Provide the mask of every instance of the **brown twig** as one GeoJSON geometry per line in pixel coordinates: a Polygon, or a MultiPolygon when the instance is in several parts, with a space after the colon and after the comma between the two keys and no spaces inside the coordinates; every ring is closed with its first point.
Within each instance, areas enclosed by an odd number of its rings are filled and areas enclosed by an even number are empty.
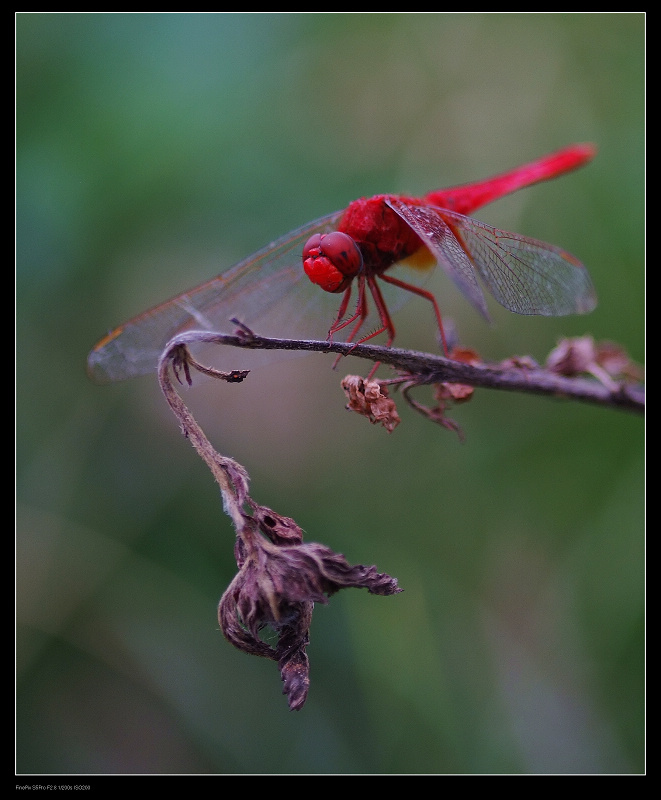
{"type": "Polygon", "coordinates": [[[233,335],[200,331],[187,332],[174,338],[168,347],[201,343],[211,343],[249,349],[332,353],[364,359],[389,365],[405,376],[409,385],[425,385],[447,383],[541,395],[578,401],[634,413],[644,413],[645,405],[644,386],[626,381],[602,381],[594,377],[570,376],[517,359],[495,364],[461,362],[426,353],[367,344],[357,344],[311,340],[293,340],[262,337],[244,328],[240,333],[233,335]]]}

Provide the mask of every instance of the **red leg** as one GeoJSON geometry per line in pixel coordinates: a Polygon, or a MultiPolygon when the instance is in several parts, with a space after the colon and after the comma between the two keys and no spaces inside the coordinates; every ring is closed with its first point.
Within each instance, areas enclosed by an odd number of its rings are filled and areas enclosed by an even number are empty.
{"type": "Polygon", "coordinates": [[[346,340],[347,343],[352,342],[362,326],[368,314],[368,305],[365,292],[365,284],[366,280],[375,303],[382,326],[356,342],[358,344],[369,340],[388,330],[389,337],[386,346],[390,346],[395,336],[395,329],[385,302],[375,278],[359,276],[358,298],[356,312],[348,319],[340,322],[348,304],[350,288],[347,290],[344,297],[336,319],[330,330],[330,336],[356,321],[357,323],[346,340]]]}
{"type": "MultiPolygon", "coordinates": [[[[382,325],[381,327],[360,339],[356,344],[361,344],[379,335],[385,331],[388,331],[388,339],[386,343],[387,348],[391,345],[395,337],[395,329],[386,304],[375,277],[367,278],[368,285],[376,306],[382,325]]],[[[373,366],[365,380],[371,380],[380,366],[380,362],[376,362],[373,366]]],[[[358,332],[359,328],[357,328],[351,333],[354,334],[358,332]]],[[[367,306],[365,302],[365,313],[367,310],[367,306]]]]}
{"type": "Polygon", "coordinates": [[[369,287],[382,323],[382,327],[374,331],[368,335],[360,339],[358,343],[362,343],[377,336],[386,330],[388,333],[388,339],[386,343],[387,348],[391,345],[395,337],[395,329],[385,302],[375,278],[371,277],[367,279],[369,287]]]}
{"type": "Polygon", "coordinates": [[[361,276],[358,280],[358,299],[355,313],[350,317],[344,321],[340,322],[341,317],[346,310],[349,298],[348,289],[338,314],[338,317],[329,332],[331,336],[351,324],[357,320],[357,324],[355,325],[346,341],[351,343],[354,337],[361,328],[368,313],[368,308],[365,295],[365,279],[361,276]]]}
{"type": "MultiPolygon", "coordinates": [[[[355,322],[356,323],[346,340],[347,343],[351,343],[363,324],[368,314],[368,307],[365,292],[365,280],[364,276],[359,276],[358,281],[358,297],[356,311],[349,319],[339,322],[346,310],[350,295],[350,286],[346,291],[336,319],[329,332],[329,339],[334,334],[355,322]]],[[[338,356],[333,365],[333,369],[336,368],[341,356],[338,356]]]]}
{"type": "MultiPolygon", "coordinates": [[[[346,341],[351,344],[363,325],[368,313],[368,305],[365,290],[365,281],[367,283],[375,303],[382,325],[381,327],[358,340],[355,344],[361,344],[377,336],[385,331],[389,332],[386,346],[390,346],[395,336],[395,330],[384,299],[375,278],[360,276],[359,281],[357,309],[353,316],[339,325],[334,325],[331,330],[334,333],[357,320],[346,341]]],[[[372,368],[366,380],[371,379],[379,366],[379,361],[372,368]]],[[[334,364],[335,368],[340,359],[339,355],[334,364]]]]}
{"type": "Polygon", "coordinates": [[[436,318],[439,331],[445,356],[449,358],[449,352],[446,339],[439,308],[435,298],[432,293],[408,283],[402,281],[396,278],[383,274],[381,279],[391,284],[429,300],[432,304],[436,318]]]}
{"type": "MultiPolygon", "coordinates": [[[[385,346],[390,347],[395,337],[395,329],[386,304],[375,277],[364,278],[362,275],[359,279],[359,296],[356,314],[334,330],[338,330],[358,318],[358,321],[347,338],[347,342],[352,342],[362,326],[367,316],[368,306],[365,294],[365,280],[366,280],[376,306],[382,326],[358,340],[355,344],[361,344],[387,331],[389,336],[385,346]]],[[[379,366],[379,362],[375,362],[366,380],[371,380],[379,366]]],[[[335,367],[339,360],[339,356],[334,365],[335,367]]]]}
{"type": "MultiPolygon", "coordinates": [[[[374,277],[369,277],[366,280],[378,311],[382,326],[363,337],[358,340],[355,344],[361,344],[377,336],[383,332],[388,330],[389,337],[386,346],[390,346],[395,336],[395,330],[384,300],[377,283],[374,277]]],[[[359,285],[359,298],[358,307],[356,313],[340,327],[343,327],[358,318],[358,322],[347,339],[347,343],[352,342],[362,326],[368,314],[368,307],[364,288],[366,279],[362,278],[359,285]]]]}
{"type": "MultiPolygon", "coordinates": [[[[327,338],[332,339],[333,334],[337,331],[342,329],[348,322],[342,322],[342,319],[347,309],[351,294],[351,286],[350,284],[344,292],[340,306],[335,320],[330,327],[327,338]]],[[[351,319],[352,321],[355,317],[355,315],[351,319]]]]}

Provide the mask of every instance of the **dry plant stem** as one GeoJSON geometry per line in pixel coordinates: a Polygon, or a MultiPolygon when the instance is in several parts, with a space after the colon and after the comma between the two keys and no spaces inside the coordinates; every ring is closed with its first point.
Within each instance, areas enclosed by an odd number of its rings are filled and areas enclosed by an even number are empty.
{"type": "MultiPolygon", "coordinates": [[[[430,354],[373,345],[311,340],[293,340],[261,337],[244,328],[240,333],[234,335],[197,331],[180,334],[169,343],[168,347],[198,343],[213,343],[248,349],[324,352],[351,356],[389,365],[403,373],[408,384],[423,385],[442,383],[458,383],[478,387],[527,393],[567,399],[635,413],[645,413],[645,395],[643,386],[621,383],[611,387],[593,379],[581,377],[566,377],[539,367],[488,364],[472,365],[430,354]]],[[[401,377],[392,382],[402,382],[401,377]]]]}
{"type": "MultiPolygon", "coordinates": [[[[220,488],[225,510],[232,520],[235,529],[240,529],[244,522],[242,508],[238,500],[243,494],[236,483],[243,480],[247,487],[248,476],[244,468],[233,460],[217,453],[181,399],[171,381],[169,368],[177,349],[168,347],[161,358],[159,365],[159,380],[164,396],[180,423],[182,431],[208,466],[220,488]]],[[[183,362],[187,380],[190,384],[190,375],[188,371],[188,364],[183,362]]]]}
{"type": "Polygon", "coordinates": [[[172,372],[181,383],[181,375],[191,384],[191,369],[230,382],[242,381],[246,374],[240,371],[222,372],[199,364],[190,354],[185,344],[169,344],[159,362],[159,381],[166,399],[181,425],[182,431],[209,467],[221,490],[225,510],[232,520],[236,534],[234,551],[238,572],[222,596],[218,608],[218,617],[221,630],[229,642],[246,653],[268,658],[277,662],[290,709],[299,710],[305,703],[310,683],[307,649],[314,603],[323,603],[341,588],[366,588],[372,595],[393,595],[401,592],[397,580],[371,566],[349,564],[344,557],[322,544],[303,541],[303,531],[294,521],[256,503],[248,494],[248,473],[238,463],[217,453],[180,398],[171,379],[172,372]],[[277,640],[274,647],[260,636],[265,627],[275,632],[277,640]]]}

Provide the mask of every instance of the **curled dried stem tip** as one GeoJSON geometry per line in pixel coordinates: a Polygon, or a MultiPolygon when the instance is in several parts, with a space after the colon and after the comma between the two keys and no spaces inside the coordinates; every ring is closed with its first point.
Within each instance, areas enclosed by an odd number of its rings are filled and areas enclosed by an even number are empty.
{"type": "MultiPolygon", "coordinates": [[[[200,367],[181,344],[166,349],[159,365],[159,380],[165,397],[180,423],[183,432],[209,467],[220,488],[225,510],[232,520],[236,533],[234,549],[238,572],[221,598],[218,609],[219,624],[227,640],[244,652],[277,661],[290,709],[299,710],[305,703],[309,687],[309,660],[306,652],[314,602],[327,603],[329,597],[342,588],[366,588],[371,594],[392,595],[402,591],[393,577],[378,572],[374,566],[350,565],[343,556],[318,543],[303,543],[303,530],[292,520],[256,503],[248,494],[249,475],[240,464],[217,453],[176,392],[170,377],[170,365],[178,380],[183,373],[188,384],[191,379],[190,370],[200,367]],[[275,647],[270,644],[266,635],[269,630],[276,635],[275,647]]],[[[205,374],[227,380],[229,374],[203,368],[205,374]]]]}

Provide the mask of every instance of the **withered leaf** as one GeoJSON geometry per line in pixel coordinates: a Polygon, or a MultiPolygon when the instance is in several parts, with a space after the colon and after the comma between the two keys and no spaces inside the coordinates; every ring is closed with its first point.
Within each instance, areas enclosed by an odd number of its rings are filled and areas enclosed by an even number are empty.
{"type": "Polygon", "coordinates": [[[238,539],[236,551],[239,571],[221,599],[218,614],[221,629],[228,640],[244,652],[269,658],[278,662],[290,708],[294,710],[303,707],[309,687],[309,664],[306,652],[314,602],[327,603],[329,597],[343,588],[366,588],[371,594],[390,595],[402,592],[395,579],[383,573],[378,573],[375,566],[350,565],[343,556],[318,543],[303,543],[301,530],[292,521],[262,506],[255,505],[255,516],[246,515],[246,523],[238,539]],[[273,648],[260,635],[268,627],[278,635],[277,645],[273,648]]]}

